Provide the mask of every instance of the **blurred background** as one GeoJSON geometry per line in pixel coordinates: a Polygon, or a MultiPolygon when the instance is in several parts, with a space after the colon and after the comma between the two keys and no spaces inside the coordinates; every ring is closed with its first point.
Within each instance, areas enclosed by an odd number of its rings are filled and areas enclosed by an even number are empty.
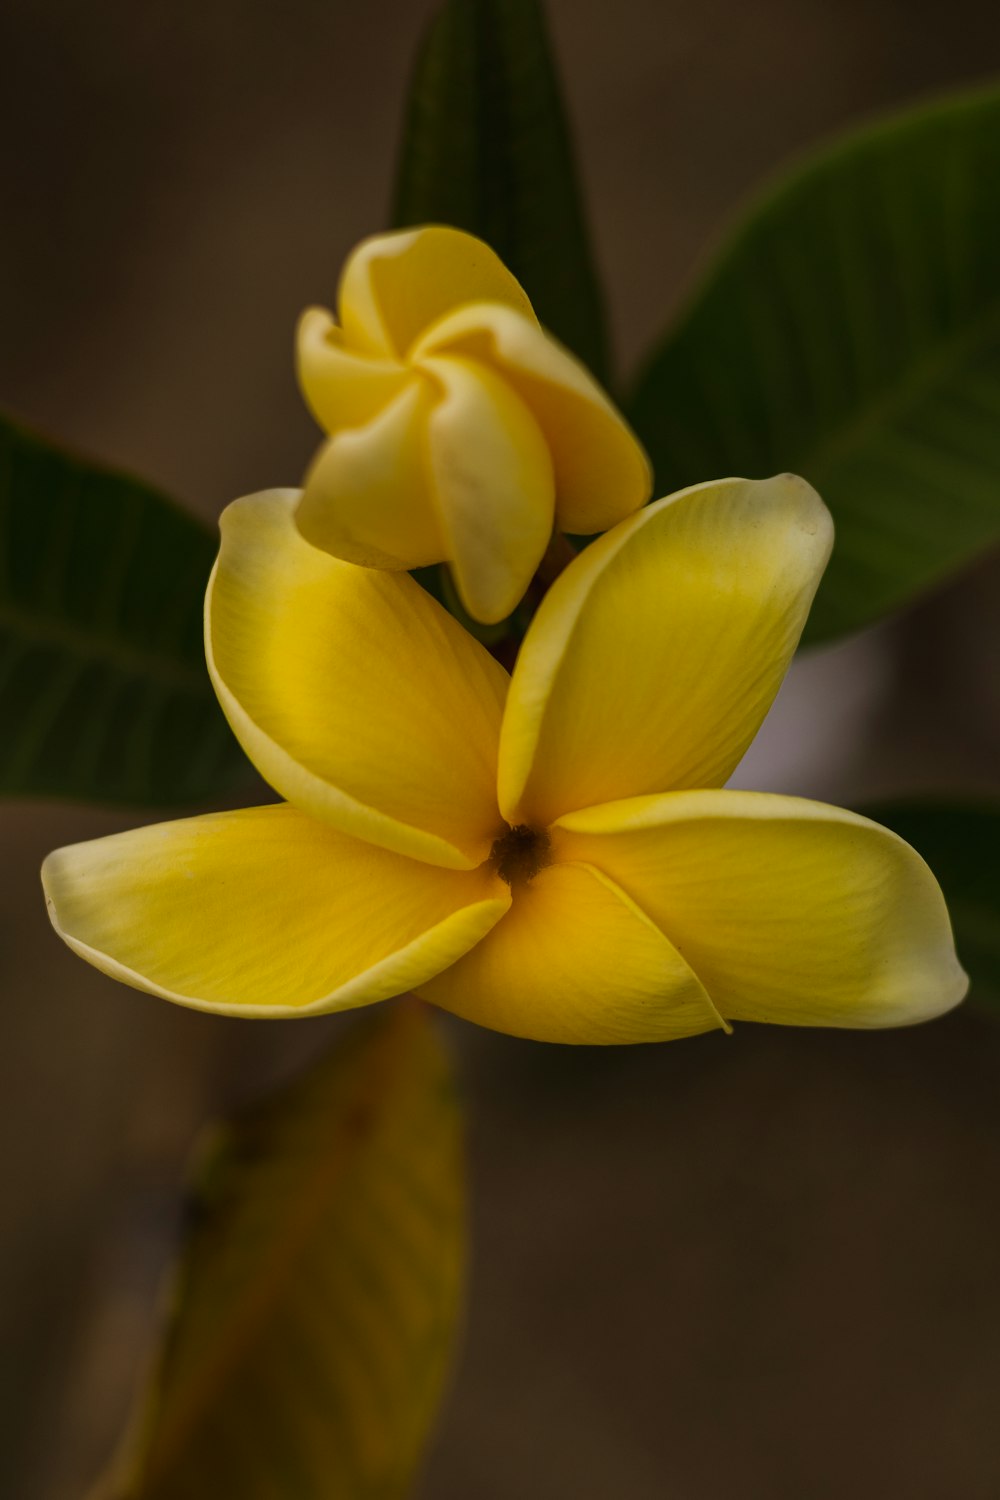
{"type": "MultiPolygon", "coordinates": [[[[913,1032],[863,1035],[751,1028],[658,1048],[582,1052],[517,1042],[450,1022],[470,1102],[475,1238],[472,1295],[463,1350],[421,1489],[422,1500],[843,1500],[994,1500],[1000,1492],[1000,1277],[1000,1026],[970,1008],[913,1032]]],[[[405,84],[431,0],[198,0],[6,1],[0,25],[4,231],[0,239],[0,405],[58,438],[155,481],[210,519],[236,494],[299,480],[315,442],[292,375],[292,324],[306,302],[331,300],[341,260],[357,238],[384,226],[405,84]]],[[[0,807],[0,1153],[7,1211],[0,1255],[0,1492],[20,1500],[76,1500],[116,1439],[148,1339],[161,1270],[172,1249],[182,1165],[201,1124],[292,1070],[344,1022],[241,1024],[187,1012],[118,987],[77,961],[48,930],[36,870],[49,848],[146,820],[67,804],[0,807]]],[[[791,154],[872,113],[991,76],[1000,71],[1000,19],[977,0],[956,0],[924,27],[903,0],[709,0],[672,8],[653,0],[550,0],[549,7],[623,374],[633,369],[737,203],[791,154]]],[[[857,803],[892,792],[1000,788],[1000,688],[995,671],[1000,568],[984,564],[894,624],[799,662],[739,776],[740,784],[857,803]]]]}

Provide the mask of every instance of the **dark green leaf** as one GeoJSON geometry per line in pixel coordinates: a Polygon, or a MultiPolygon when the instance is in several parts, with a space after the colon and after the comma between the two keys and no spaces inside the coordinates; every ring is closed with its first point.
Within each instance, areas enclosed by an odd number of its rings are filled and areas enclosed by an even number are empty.
{"type": "Polygon", "coordinates": [[[448,1057],[429,1015],[415,1003],[381,1010],[304,1077],[227,1130],[202,1165],[168,1327],[140,1417],[113,1475],[98,1493],[120,1500],[398,1500],[409,1493],[449,1366],[463,1280],[465,1222],[460,1112],[448,1057]]]}
{"type": "Polygon", "coordinates": [[[972,981],[972,996],[1000,1006],[1000,805],[987,802],[966,804],[899,802],[864,809],[866,814],[896,831],[924,857],[941,884],[951,914],[959,956],[972,981]]]}
{"type": "Polygon", "coordinates": [[[762,476],[791,469],[808,477],[827,501],[837,522],[837,544],[807,630],[807,639],[828,639],[856,629],[906,602],[1000,537],[1000,91],[938,104],[859,132],[802,166],[750,212],[708,274],[687,310],[645,371],[629,412],[655,463],[658,493],[724,475],[762,476]]]}
{"type": "Polygon", "coordinates": [[[541,321],[606,383],[608,354],[601,293],[589,244],[567,125],[541,7],[536,0],[448,0],[428,29],[419,57],[406,116],[393,216],[397,226],[444,222],[477,234],[493,247],[526,288],[541,321]]]}
{"type": "Polygon", "coordinates": [[[247,764],[218,707],[205,667],[201,625],[204,590],[217,546],[213,536],[195,520],[146,485],[70,456],[0,417],[0,794],[51,795],[142,804],[186,802],[217,794],[247,774],[247,764]]]}

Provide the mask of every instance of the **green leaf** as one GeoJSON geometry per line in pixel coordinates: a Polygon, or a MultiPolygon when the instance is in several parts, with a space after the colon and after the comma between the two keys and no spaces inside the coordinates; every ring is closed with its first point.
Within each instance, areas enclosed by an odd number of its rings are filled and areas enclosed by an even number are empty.
{"type": "Polygon", "coordinates": [[[921,109],[860,132],[809,160],[750,210],[640,380],[629,414],[654,459],[658,494],[721,475],[763,476],[792,469],[812,481],[834,513],[837,545],[807,628],[807,639],[829,639],[855,629],[902,605],[1000,538],[1000,211],[1000,92],[993,91],[921,109]]]}
{"type": "Polygon", "coordinates": [[[440,1397],[450,1359],[463,1282],[464,1214],[461,1121],[450,1064],[429,1014],[415,1002],[379,1010],[305,1076],[225,1131],[205,1160],[192,1204],[191,1225],[150,1396],[116,1478],[101,1493],[125,1500],[394,1500],[408,1494],[440,1397]]]}
{"type": "Polygon", "coordinates": [[[184,803],[219,793],[247,776],[249,768],[218,707],[205,667],[201,622],[204,592],[217,545],[203,525],[146,485],[71,456],[0,417],[0,775],[0,795],[50,795],[139,804],[184,803]]]}
{"type": "Polygon", "coordinates": [[[542,10],[536,0],[447,0],[425,34],[412,85],[397,176],[393,221],[399,227],[432,222],[449,224],[479,235],[493,247],[526,288],[541,321],[606,383],[608,374],[608,348],[601,293],[588,238],[571,143],[542,10]]]}
{"type": "Polygon", "coordinates": [[[951,915],[959,956],[971,979],[973,997],[1000,1007],[1000,805],[991,802],[967,803],[898,802],[864,809],[865,814],[895,830],[925,858],[942,886],[951,915]]]}

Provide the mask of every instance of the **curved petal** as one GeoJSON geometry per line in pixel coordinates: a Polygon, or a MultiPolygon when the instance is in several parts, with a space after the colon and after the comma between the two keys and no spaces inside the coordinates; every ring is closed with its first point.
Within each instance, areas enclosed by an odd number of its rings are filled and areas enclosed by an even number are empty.
{"type": "Polygon", "coordinates": [[[345,347],[343,331],[337,327],[331,314],[323,308],[311,307],[301,315],[296,336],[297,373],[302,392],[317,422],[329,433],[367,423],[398,393],[412,376],[405,366],[395,361],[356,353],[345,347]]]}
{"type": "Polygon", "coordinates": [[[589,860],[618,882],[679,948],[725,1018],[796,1024],[877,1028],[925,1020],[949,1009],[962,999],[968,984],[956,958],[947,910],[939,886],[921,857],[897,835],[858,815],[818,803],[776,795],[730,791],[688,791],[570,814],[551,834],[559,857],[589,860]]]}
{"type": "Polygon", "coordinates": [[[446,551],[463,604],[474,619],[493,624],[510,613],[524,595],[547,546],[553,528],[554,490],[551,459],[539,428],[527,408],[500,378],[472,362],[453,357],[423,360],[421,368],[439,385],[442,395],[431,411],[427,444],[429,476],[445,538],[446,551]]]}
{"type": "Polygon", "coordinates": [[[433,354],[456,354],[475,360],[499,374],[516,391],[537,420],[552,456],[556,488],[556,523],[563,532],[587,535],[611,528],[647,502],[652,490],[652,471],[637,437],[583,365],[533,320],[510,307],[482,302],[460,307],[429,328],[411,353],[415,362],[433,354]]]}
{"type": "Polygon", "coordinates": [[[623,798],[726,781],[765,716],[786,671],[832,545],[832,522],[822,501],[804,480],[787,475],[761,482],[731,479],[687,489],[646,508],[591,545],[556,580],[528,631],[513,674],[501,738],[499,789],[501,808],[508,823],[543,824],[576,809],[623,798]]]}
{"type": "Polygon", "coordinates": [[[446,545],[426,475],[426,432],[435,394],[430,383],[411,373],[409,382],[368,424],[339,432],[324,445],[307,476],[295,520],[306,541],[342,559],[363,566],[405,570],[440,561],[446,556],[446,545]]]}
{"type": "Polygon", "coordinates": [[[491,656],[407,575],[355,567],[308,545],[292,520],[297,491],[272,491],[235,502],[223,513],[221,549],[206,597],[206,652],[210,675],[231,726],[258,770],[286,799],[344,832],[433,863],[468,868],[487,856],[500,824],[495,797],[496,746],[507,676],[491,656]]]}
{"type": "Polygon", "coordinates": [[[461,303],[483,300],[505,304],[534,319],[530,303],[520,285],[489,246],[475,236],[450,227],[433,225],[370,237],[352,252],[342,272],[338,296],[339,319],[349,342],[360,350],[393,358],[404,358],[412,344],[427,326],[461,303]]]}
{"type": "Polygon", "coordinates": [[[350,838],[282,804],[179,820],[68,847],[48,856],[41,875],[53,925],[72,949],[115,979],[181,1004],[227,1014],[260,1017],[311,1014],[354,1007],[398,995],[438,972],[477,943],[510,905],[507,888],[487,872],[438,869],[350,838]]]}
{"type": "Polygon", "coordinates": [[[601,873],[584,865],[554,864],[527,883],[513,887],[511,910],[479,944],[449,969],[418,988],[423,999],[491,1029],[537,1040],[567,1043],[612,1044],[665,1040],[715,1029],[723,1024],[690,968],[660,931],[601,873]]]}

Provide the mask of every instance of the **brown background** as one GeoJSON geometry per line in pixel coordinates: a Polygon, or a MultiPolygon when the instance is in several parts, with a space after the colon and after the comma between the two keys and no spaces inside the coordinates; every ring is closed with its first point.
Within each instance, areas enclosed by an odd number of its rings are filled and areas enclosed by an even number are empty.
{"type": "MultiPolygon", "coordinates": [[[[914,1032],[870,1036],[741,1028],[737,1035],[619,1053],[558,1051],[454,1026],[472,1105],[477,1244],[473,1299],[463,1355],[421,1492],[425,1500],[742,1500],[993,1500],[1000,1495],[1000,1204],[1000,1031],[970,1010],[914,1032]]],[[[303,303],[330,298],[340,260],[355,239],[383,224],[402,93],[426,0],[148,1],[8,0],[1,21],[0,401],[38,425],[156,480],[211,517],[236,493],[297,480],[314,441],[291,379],[290,330],[303,303]]],[[[48,933],[37,884],[37,864],[50,846],[142,821],[64,805],[0,810],[0,1109],[4,1199],[0,1493],[25,1500],[79,1497],[115,1435],[146,1336],[157,1278],[172,1237],[180,1166],[199,1123],[305,1056],[339,1024],[244,1026],[181,1011],[121,989],[81,965],[48,933]]],[[[746,190],[792,153],[871,111],[1000,72],[1000,26],[993,7],[953,0],[927,23],[903,0],[705,0],[679,7],[639,0],[553,0],[551,10],[623,367],[630,367],[746,190]]],[[[749,783],[854,800],[868,791],[995,783],[1000,720],[992,647],[997,635],[996,571],[985,565],[898,625],[801,665],[742,778],[749,783]]]]}

